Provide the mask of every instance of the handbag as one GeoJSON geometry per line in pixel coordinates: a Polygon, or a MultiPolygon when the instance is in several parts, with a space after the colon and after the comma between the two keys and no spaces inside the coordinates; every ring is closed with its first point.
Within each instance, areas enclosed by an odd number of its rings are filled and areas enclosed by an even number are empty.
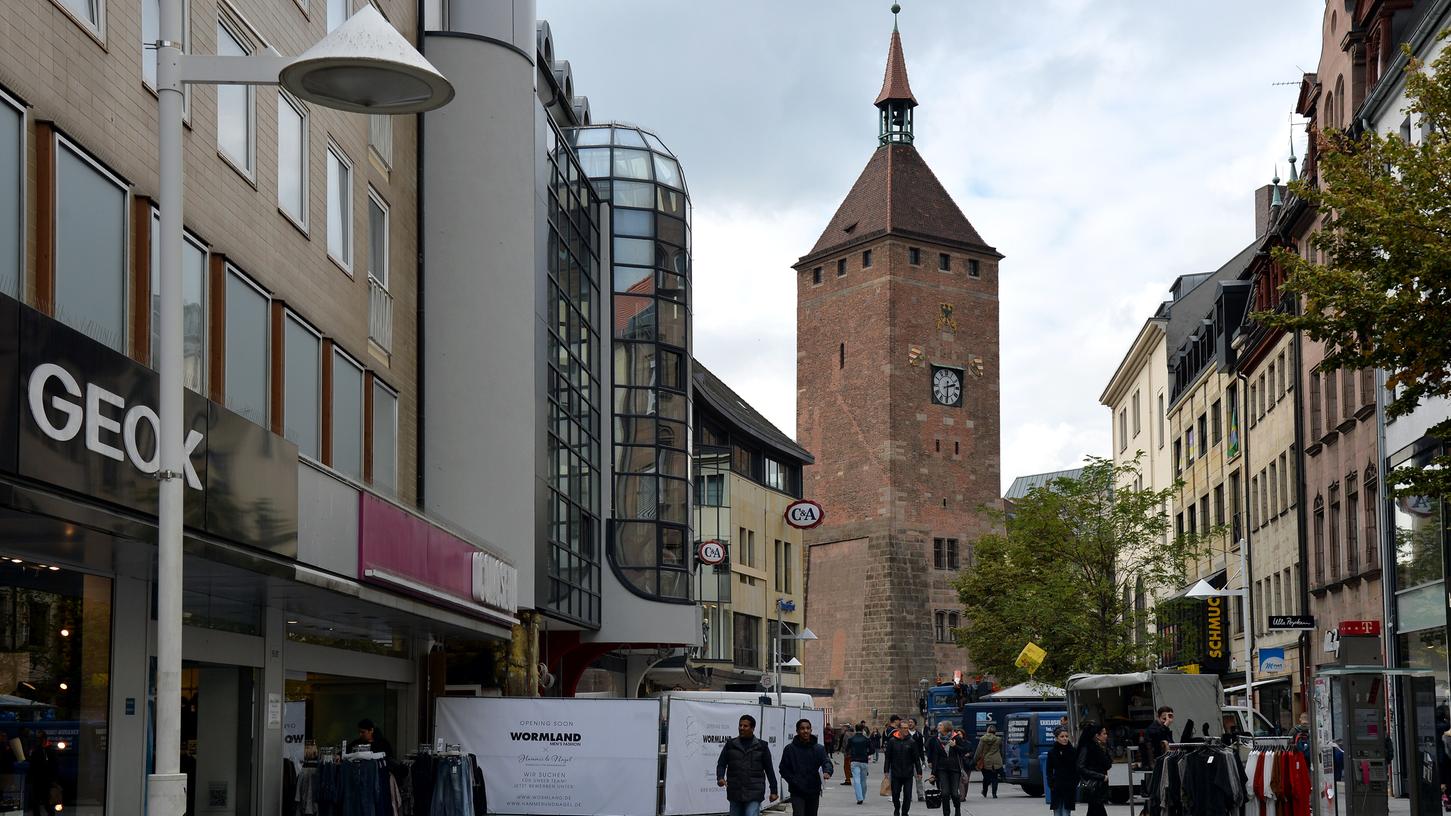
{"type": "Polygon", "coordinates": [[[934,810],[940,808],[942,804],[943,793],[938,787],[934,786],[933,788],[929,789],[924,792],[924,798],[926,807],[930,810],[934,810]]]}
{"type": "Polygon", "coordinates": [[[891,796],[891,787],[890,774],[885,768],[879,792],[880,796],[891,796]]]}
{"type": "Polygon", "coordinates": [[[1105,804],[1109,797],[1109,788],[1106,779],[1095,777],[1084,777],[1078,782],[1076,800],[1085,804],[1105,804]]]}
{"type": "Polygon", "coordinates": [[[985,757],[979,757],[976,761],[975,766],[976,770],[980,771],[984,770],[985,766],[985,757]]]}

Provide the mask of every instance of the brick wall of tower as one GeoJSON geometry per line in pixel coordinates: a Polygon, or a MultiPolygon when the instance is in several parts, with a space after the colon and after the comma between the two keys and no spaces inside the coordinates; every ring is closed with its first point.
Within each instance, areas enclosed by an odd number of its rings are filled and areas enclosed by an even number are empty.
{"type": "Polygon", "coordinates": [[[961,609],[950,583],[955,573],[933,568],[933,537],[957,538],[964,567],[970,542],[991,524],[977,508],[997,505],[999,488],[998,336],[996,258],[977,254],[979,278],[967,277],[967,256],[960,250],[890,236],[798,268],[798,439],[815,454],[817,464],[805,470],[805,493],[826,507],[827,523],[808,534],[807,624],[822,639],[806,644],[806,685],[832,688],[834,716],[853,721],[915,711],[919,679],[968,667],[965,654],[952,644],[934,644],[933,611],[961,609]],[[931,405],[930,366],[933,362],[967,369],[962,408],[931,405]],[[939,272],[939,252],[951,255],[951,271],[939,272]],[[920,248],[920,265],[908,263],[909,247],[920,248]],[[837,258],[846,259],[846,275],[837,277],[837,258]],[[865,249],[872,250],[873,266],[862,268],[865,249]],[[981,376],[974,376],[973,358],[982,358],[981,376]],[[944,302],[953,308],[940,324],[944,302]],[[819,265],[822,283],[813,282],[819,265]]]}

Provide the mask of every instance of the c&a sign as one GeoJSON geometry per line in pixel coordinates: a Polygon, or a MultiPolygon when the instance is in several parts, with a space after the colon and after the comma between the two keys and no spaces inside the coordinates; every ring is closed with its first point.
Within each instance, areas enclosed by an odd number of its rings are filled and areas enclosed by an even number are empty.
{"type": "Polygon", "coordinates": [[[814,501],[802,499],[791,503],[786,509],[784,515],[786,522],[791,526],[798,529],[811,529],[821,524],[824,520],[824,511],[820,504],[814,501]]]}

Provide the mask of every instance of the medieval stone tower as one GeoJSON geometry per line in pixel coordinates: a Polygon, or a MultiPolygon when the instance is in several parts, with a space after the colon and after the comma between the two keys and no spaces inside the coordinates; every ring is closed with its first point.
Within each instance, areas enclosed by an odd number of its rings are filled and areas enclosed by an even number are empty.
{"type": "Polygon", "coordinates": [[[972,558],[967,544],[993,524],[979,508],[998,505],[1000,488],[998,270],[1002,255],[983,240],[918,153],[912,138],[916,101],[909,84],[900,36],[894,24],[880,95],[878,146],[817,242],[795,265],[798,286],[797,429],[799,441],[817,457],[805,473],[805,495],[824,505],[826,522],[808,533],[807,624],[820,639],[807,642],[803,657],[806,686],[834,688],[834,717],[854,721],[915,713],[920,679],[969,669],[965,652],[952,644],[950,626],[965,625],[951,580],[972,558]]]}

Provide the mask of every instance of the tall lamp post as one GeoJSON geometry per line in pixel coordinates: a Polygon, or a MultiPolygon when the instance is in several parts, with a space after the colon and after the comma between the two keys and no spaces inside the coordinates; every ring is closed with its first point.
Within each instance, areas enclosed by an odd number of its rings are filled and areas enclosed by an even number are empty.
{"type": "MultiPolygon", "coordinates": [[[[1186,597],[1198,598],[1223,597],[1239,597],[1241,601],[1241,613],[1244,630],[1244,644],[1243,653],[1246,700],[1252,713],[1255,707],[1252,657],[1254,632],[1249,585],[1248,543],[1243,540],[1239,541],[1241,577],[1244,586],[1236,589],[1217,588],[1202,579],[1197,582],[1185,593],[1186,597]]],[[[1250,714],[1252,732],[1253,730],[1253,713],[1250,714]]]]}
{"type": "MultiPolygon", "coordinates": [[[[799,634],[787,635],[785,631],[785,624],[782,618],[782,613],[796,610],[794,601],[782,598],[776,601],[777,618],[776,623],[776,636],[773,651],[774,684],[777,697],[777,706],[782,704],[781,667],[781,644],[783,640],[817,640],[817,636],[810,629],[803,626],[799,634]]],[[[794,656],[784,664],[787,667],[798,668],[804,665],[794,656]]]]}
{"type": "Polygon", "coordinates": [[[272,51],[241,57],[184,54],[184,0],[160,0],[156,49],[159,104],[158,146],[160,227],[158,238],[159,270],[158,358],[160,399],[157,601],[157,662],[154,772],[148,778],[147,811],[150,816],[181,816],[186,806],[186,776],[179,773],[182,640],[182,561],[185,437],[187,431],[183,413],[181,259],[184,223],[182,118],[184,85],[281,85],[296,97],[326,107],[359,113],[400,114],[425,112],[446,104],[455,95],[452,85],[369,4],[297,58],[283,57],[272,51]]]}

